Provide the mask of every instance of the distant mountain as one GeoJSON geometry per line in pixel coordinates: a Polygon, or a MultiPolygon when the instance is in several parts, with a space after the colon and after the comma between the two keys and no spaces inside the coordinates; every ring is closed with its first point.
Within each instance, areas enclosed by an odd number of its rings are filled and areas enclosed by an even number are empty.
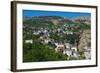
{"type": "Polygon", "coordinates": [[[46,19],[64,19],[64,17],[58,16],[34,16],[31,18],[35,18],[46,19]]]}
{"type": "Polygon", "coordinates": [[[23,19],[23,21],[27,21],[28,20],[32,18],[30,17],[28,17],[24,16],[23,19]]]}
{"type": "Polygon", "coordinates": [[[84,23],[90,24],[91,22],[91,17],[89,16],[80,16],[82,17],[77,17],[71,20],[76,21],[80,21],[78,22],[82,21],[80,22],[86,22],[84,23]]]}
{"type": "Polygon", "coordinates": [[[24,24],[27,24],[40,27],[43,26],[49,26],[53,25],[57,25],[61,24],[59,25],[63,24],[64,17],[58,16],[34,16],[32,17],[23,17],[23,20],[24,24]]]}
{"type": "Polygon", "coordinates": [[[89,16],[84,16],[78,17],[71,19],[59,16],[34,16],[32,17],[23,17],[23,19],[24,25],[29,24],[26,26],[30,26],[43,27],[48,27],[49,26],[50,27],[56,25],[57,26],[58,25],[62,25],[60,26],[64,25],[73,26],[73,27],[81,23],[82,24],[83,23],[90,24],[91,21],[89,16]]]}

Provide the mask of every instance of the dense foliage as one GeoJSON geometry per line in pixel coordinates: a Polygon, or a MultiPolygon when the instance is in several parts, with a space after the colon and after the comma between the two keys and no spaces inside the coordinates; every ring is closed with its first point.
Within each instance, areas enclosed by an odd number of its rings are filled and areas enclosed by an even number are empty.
{"type": "Polygon", "coordinates": [[[52,49],[49,47],[38,42],[34,42],[36,43],[32,45],[33,44],[23,44],[25,45],[24,48],[24,52],[23,59],[24,57],[24,62],[28,62],[39,61],[56,61],[63,60],[67,60],[67,55],[64,55],[60,52],[55,52],[55,51],[52,47],[52,49]]]}

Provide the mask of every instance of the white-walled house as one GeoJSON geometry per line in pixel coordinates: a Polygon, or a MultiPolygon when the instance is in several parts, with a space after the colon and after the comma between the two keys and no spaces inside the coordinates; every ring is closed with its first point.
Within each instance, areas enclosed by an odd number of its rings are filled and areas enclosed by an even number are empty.
{"type": "Polygon", "coordinates": [[[39,32],[33,32],[34,35],[39,35],[41,33],[39,32]]]}
{"type": "Polygon", "coordinates": [[[47,33],[48,31],[46,29],[42,32],[47,33]]]}
{"type": "Polygon", "coordinates": [[[71,31],[66,31],[67,34],[73,34],[73,32],[71,31]]]}
{"type": "Polygon", "coordinates": [[[44,43],[47,44],[48,44],[50,40],[48,39],[44,39],[44,43]]]}
{"type": "Polygon", "coordinates": [[[86,47],[85,45],[84,50],[84,54],[86,59],[91,59],[91,48],[90,47],[86,47]]]}
{"type": "Polygon", "coordinates": [[[64,49],[64,45],[62,44],[55,43],[56,47],[58,48],[63,47],[64,49]]]}
{"type": "Polygon", "coordinates": [[[57,51],[62,50],[63,52],[63,54],[65,54],[69,56],[72,56],[77,58],[78,57],[78,53],[77,48],[76,46],[73,46],[69,43],[61,44],[55,43],[56,46],[55,51],[57,51]],[[70,47],[71,47],[71,48],[70,49],[70,47]]]}
{"type": "Polygon", "coordinates": [[[65,49],[63,52],[63,54],[65,54],[69,56],[73,55],[72,54],[72,50],[69,49],[65,49]]]}
{"type": "Polygon", "coordinates": [[[63,44],[65,45],[65,48],[70,48],[70,45],[72,44],[68,43],[63,44]]]}
{"type": "Polygon", "coordinates": [[[90,47],[86,46],[84,47],[85,51],[87,49],[92,49],[90,47]]]}
{"type": "Polygon", "coordinates": [[[34,31],[33,34],[35,35],[39,35],[41,31],[34,31]]]}
{"type": "Polygon", "coordinates": [[[43,36],[38,37],[42,40],[43,40],[43,36]]]}
{"type": "Polygon", "coordinates": [[[72,56],[77,58],[79,55],[77,51],[73,50],[72,52],[72,56]]]}
{"type": "Polygon", "coordinates": [[[33,43],[32,39],[28,40],[25,40],[25,43],[31,43],[32,44],[33,43]]]}
{"type": "Polygon", "coordinates": [[[90,51],[85,51],[84,54],[86,59],[91,59],[91,55],[90,51]]]}
{"type": "Polygon", "coordinates": [[[63,52],[64,48],[64,45],[62,44],[54,43],[56,47],[55,50],[56,52],[62,50],[63,52]]]}
{"type": "Polygon", "coordinates": [[[74,46],[70,48],[75,51],[76,52],[77,52],[77,48],[78,47],[74,46]]]}
{"type": "Polygon", "coordinates": [[[40,39],[43,44],[47,44],[52,40],[50,38],[41,36],[39,39],[40,39]]]}

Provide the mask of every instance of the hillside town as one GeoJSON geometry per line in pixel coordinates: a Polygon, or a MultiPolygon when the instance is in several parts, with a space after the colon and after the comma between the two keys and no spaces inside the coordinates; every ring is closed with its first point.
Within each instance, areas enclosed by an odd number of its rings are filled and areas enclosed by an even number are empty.
{"type": "MultiPolygon", "coordinates": [[[[34,26],[34,23],[33,26],[26,28],[28,24],[25,23],[25,26],[23,28],[23,32],[24,42],[25,44],[29,43],[33,45],[34,45],[35,42],[38,42],[46,46],[49,46],[49,49],[52,49],[56,51],[54,52],[60,52],[64,55],[67,55],[67,60],[71,60],[72,57],[74,59],[72,60],[87,59],[91,59],[91,37],[90,28],[87,28],[88,25],[89,26],[91,25],[85,23],[89,23],[91,22],[86,21],[84,23],[82,22],[83,23],[84,27],[85,28],[80,27],[83,26],[79,23],[82,23],[79,21],[77,21],[77,23],[73,23],[76,22],[74,19],[72,24],[72,21],[70,24],[69,22],[71,21],[67,20],[66,23],[60,24],[62,25],[57,25],[56,23],[49,27],[49,24],[47,23],[45,23],[46,27],[38,27],[34,26]],[[86,28],[85,26],[86,25],[87,25],[86,28]],[[26,37],[30,36],[29,37],[29,38],[26,37]]],[[[62,19],[59,19],[58,21],[60,20],[61,22],[62,19]]],[[[47,20],[47,21],[51,21],[49,20],[51,19],[47,20]]],[[[55,19],[56,20],[57,22],[57,19],[55,19]]]]}

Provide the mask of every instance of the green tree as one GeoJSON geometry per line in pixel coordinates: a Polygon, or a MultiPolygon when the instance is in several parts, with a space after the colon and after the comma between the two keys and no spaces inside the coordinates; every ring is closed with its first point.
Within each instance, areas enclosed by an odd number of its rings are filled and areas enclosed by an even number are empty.
{"type": "Polygon", "coordinates": [[[29,51],[28,49],[26,53],[24,53],[24,62],[29,62],[42,61],[56,61],[63,60],[67,60],[67,56],[66,55],[62,55],[64,54],[60,52],[55,52],[54,48],[50,49],[51,48],[47,46],[40,43],[36,43],[36,42],[32,45],[32,49],[29,51]]]}

